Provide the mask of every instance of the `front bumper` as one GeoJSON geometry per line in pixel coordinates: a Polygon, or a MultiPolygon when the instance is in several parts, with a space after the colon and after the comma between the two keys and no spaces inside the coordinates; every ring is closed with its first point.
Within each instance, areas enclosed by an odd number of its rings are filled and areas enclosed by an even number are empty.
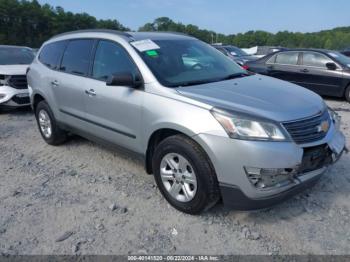
{"type": "Polygon", "coordinates": [[[30,105],[28,89],[16,89],[12,87],[8,86],[4,85],[6,86],[0,86],[0,106],[7,107],[17,107],[26,106],[30,105]]]}
{"type": "Polygon", "coordinates": [[[300,145],[293,142],[276,142],[248,141],[233,139],[212,135],[204,134],[200,134],[194,137],[197,142],[204,148],[212,162],[216,172],[219,183],[224,204],[231,207],[242,210],[264,208],[277,203],[315,184],[316,182],[326,170],[329,165],[337,161],[345,149],[345,139],[341,132],[332,125],[326,137],[319,141],[307,144],[300,145]],[[298,174],[288,183],[273,187],[265,188],[256,188],[249,180],[245,171],[244,167],[254,167],[270,169],[273,168],[279,169],[300,167],[300,170],[306,171],[298,174]],[[323,165],[311,170],[305,167],[306,152],[311,148],[322,145],[327,146],[331,152],[329,161],[325,161],[323,165]]]}

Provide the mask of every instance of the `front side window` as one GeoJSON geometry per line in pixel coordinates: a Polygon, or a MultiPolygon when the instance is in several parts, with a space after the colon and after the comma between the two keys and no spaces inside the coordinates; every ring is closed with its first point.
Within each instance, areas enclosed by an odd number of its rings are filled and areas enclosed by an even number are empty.
{"type": "Polygon", "coordinates": [[[68,44],[64,53],[60,69],[61,71],[74,74],[85,76],[88,74],[89,70],[91,51],[93,46],[94,40],[71,40],[68,44]]]}
{"type": "Polygon", "coordinates": [[[45,45],[42,49],[39,56],[39,61],[43,63],[45,65],[52,69],[58,69],[60,60],[62,56],[64,49],[66,45],[66,41],[58,41],[60,42],[56,42],[45,45]]]}
{"type": "Polygon", "coordinates": [[[34,58],[34,54],[32,50],[28,48],[8,47],[0,47],[0,65],[22,65],[20,64],[26,65],[31,64],[34,58]]]}
{"type": "Polygon", "coordinates": [[[276,57],[275,63],[277,64],[290,65],[296,65],[298,64],[298,60],[299,54],[298,52],[281,52],[283,53],[278,53],[276,57]]]}
{"type": "Polygon", "coordinates": [[[328,52],[328,56],[329,55],[335,59],[337,61],[338,61],[345,66],[348,66],[346,67],[350,68],[350,57],[343,55],[345,54],[339,53],[341,52],[331,51],[333,52],[328,52]]]}
{"type": "Polygon", "coordinates": [[[236,76],[242,76],[247,74],[247,72],[227,57],[222,55],[212,47],[198,40],[188,39],[182,39],[180,40],[154,40],[155,44],[159,47],[153,50],[138,51],[142,58],[156,77],[164,86],[171,87],[185,86],[220,81],[236,76]]]}
{"type": "Polygon", "coordinates": [[[126,51],[119,45],[109,41],[105,41],[101,40],[98,45],[95,56],[93,67],[92,77],[101,80],[106,81],[108,77],[114,74],[121,73],[131,72],[132,73],[136,73],[137,69],[126,51]]]}
{"type": "Polygon", "coordinates": [[[326,64],[329,63],[333,63],[333,61],[331,59],[324,55],[319,53],[313,52],[304,52],[303,55],[303,65],[308,66],[324,68],[326,68],[326,64]]]}

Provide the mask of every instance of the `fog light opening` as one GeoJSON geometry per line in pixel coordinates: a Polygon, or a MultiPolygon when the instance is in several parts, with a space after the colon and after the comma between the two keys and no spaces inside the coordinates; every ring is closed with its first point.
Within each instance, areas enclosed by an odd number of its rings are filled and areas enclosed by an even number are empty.
{"type": "Polygon", "coordinates": [[[265,189],[271,187],[278,187],[283,186],[289,184],[293,181],[294,175],[297,174],[297,168],[262,168],[248,167],[244,167],[247,177],[251,184],[255,187],[259,189],[265,189]]]}

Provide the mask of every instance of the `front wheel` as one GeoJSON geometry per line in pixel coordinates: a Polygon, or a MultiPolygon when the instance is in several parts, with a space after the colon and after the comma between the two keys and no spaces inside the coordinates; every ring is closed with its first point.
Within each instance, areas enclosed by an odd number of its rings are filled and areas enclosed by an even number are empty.
{"type": "Polygon", "coordinates": [[[192,140],[182,135],[176,135],[165,139],[157,147],[154,154],[152,163],[156,182],[162,194],[172,206],[181,211],[190,214],[197,214],[211,207],[217,202],[220,197],[216,175],[209,159],[206,154],[199,145],[192,140]]]}
{"type": "Polygon", "coordinates": [[[41,101],[37,106],[35,112],[35,114],[39,130],[45,142],[51,145],[57,145],[61,144],[65,142],[67,138],[67,133],[59,127],[49,106],[45,101],[41,101]]]}
{"type": "Polygon", "coordinates": [[[345,91],[345,98],[349,103],[350,101],[350,84],[345,91]]]}

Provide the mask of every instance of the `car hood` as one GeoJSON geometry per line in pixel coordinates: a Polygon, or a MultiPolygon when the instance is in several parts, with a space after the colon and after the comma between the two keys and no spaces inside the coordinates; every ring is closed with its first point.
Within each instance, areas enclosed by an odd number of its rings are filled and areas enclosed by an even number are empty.
{"type": "Polygon", "coordinates": [[[25,75],[26,73],[26,71],[29,66],[30,65],[0,65],[0,74],[5,75],[25,75]]]}
{"type": "Polygon", "coordinates": [[[254,75],[246,77],[230,80],[205,84],[201,85],[177,88],[178,92],[183,95],[218,108],[244,113],[269,119],[280,122],[294,120],[316,115],[325,109],[325,104],[322,98],[315,93],[297,85],[270,77],[258,75],[254,75]]]}
{"type": "Polygon", "coordinates": [[[256,60],[256,57],[251,56],[247,55],[248,56],[242,56],[238,58],[242,58],[240,59],[247,61],[251,61],[256,60]]]}

